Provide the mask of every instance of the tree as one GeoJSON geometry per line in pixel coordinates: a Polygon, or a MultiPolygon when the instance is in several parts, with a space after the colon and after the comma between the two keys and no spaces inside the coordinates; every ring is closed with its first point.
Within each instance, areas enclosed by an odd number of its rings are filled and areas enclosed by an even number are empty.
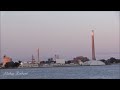
{"type": "Polygon", "coordinates": [[[81,60],[83,62],[89,61],[89,59],[87,57],[79,56],[75,58],[74,59],[75,64],[76,63],[80,62],[77,60],[81,60]]]}
{"type": "Polygon", "coordinates": [[[19,62],[15,62],[13,67],[19,67],[20,63],[19,62]]]}
{"type": "Polygon", "coordinates": [[[18,63],[19,63],[23,62],[19,60],[18,63]]]}
{"type": "Polygon", "coordinates": [[[9,68],[14,67],[14,62],[12,60],[11,62],[7,62],[5,65],[5,68],[9,68]]]}
{"type": "Polygon", "coordinates": [[[113,57],[109,58],[111,59],[107,59],[111,62],[109,63],[115,63],[116,61],[117,60],[113,57]]]}
{"type": "Polygon", "coordinates": [[[10,68],[19,67],[19,66],[21,62],[22,61],[15,62],[15,64],[12,60],[11,62],[7,62],[5,65],[5,68],[10,68]]]}

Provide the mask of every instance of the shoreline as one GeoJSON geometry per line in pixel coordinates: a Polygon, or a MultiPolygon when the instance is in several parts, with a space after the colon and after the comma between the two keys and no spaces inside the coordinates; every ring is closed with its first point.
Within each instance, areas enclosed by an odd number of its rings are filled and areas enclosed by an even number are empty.
{"type": "MultiPolygon", "coordinates": [[[[61,67],[77,67],[90,66],[111,66],[109,65],[85,65],[73,64],[75,65],[71,64],[73,65],[46,65],[35,67],[17,67],[13,68],[15,67],[6,68],[0,67],[0,69],[23,69],[36,68],[48,68],[61,67]]],[[[110,64],[113,65],[120,65],[120,63],[116,64],[110,64]]]]}
{"type": "Polygon", "coordinates": [[[1,69],[21,69],[34,68],[47,68],[60,67],[72,67],[83,66],[81,65],[47,65],[49,66],[44,66],[32,67],[21,67],[13,68],[15,67],[11,68],[0,68],[1,69]]]}
{"type": "Polygon", "coordinates": [[[107,65],[59,65],[51,66],[53,65],[49,66],[45,66],[33,67],[23,67],[11,68],[0,68],[1,69],[23,69],[36,68],[48,68],[61,67],[77,67],[90,66],[109,66],[107,65]]]}

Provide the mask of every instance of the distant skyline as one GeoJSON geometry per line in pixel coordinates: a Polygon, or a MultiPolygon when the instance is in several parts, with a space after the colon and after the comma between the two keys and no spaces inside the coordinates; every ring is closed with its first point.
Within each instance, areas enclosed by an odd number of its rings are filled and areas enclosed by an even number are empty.
{"type": "Polygon", "coordinates": [[[111,57],[119,58],[119,36],[120,32],[119,25],[119,12],[115,11],[1,11],[1,56],[3,57],[4,54],[9,56],[13,58],[14,61],[19,60],[27,61],[32,59],[32,55],[34,55],[35,59],[37,59],[37,50],[39,47],[40,59],[45,60],[46,60],[50,57],[52,57],[56,54],[57,54],[61,57],[59,58],[71,59],[77,56],[84,56],[90,58],[88,59],[92,59],[91,36],[91,31],[94,30],[94,34],[95,48],[96,59],[107,59],[111,57]]]}

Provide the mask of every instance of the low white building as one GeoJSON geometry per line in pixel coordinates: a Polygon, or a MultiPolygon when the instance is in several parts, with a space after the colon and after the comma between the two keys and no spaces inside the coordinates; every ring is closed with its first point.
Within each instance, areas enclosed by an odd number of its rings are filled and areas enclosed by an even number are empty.
{"type": "Polygon", "coordinates": [[[23,62],[25,63],[21,63],[20,66],[21,67],[38,67],[38,63],[33,63],[35,64],[31,63],[29,63],[23,62]]]}
{"type": "Polygon", "coordinates": [[[83,62],[80,60],[78,60],[78,64],[81,65],[83,65],[83,62]]]}
{"type": "Polygon", "coordinates": [[[56,59],[56,63],[59,64],[65,64],[65,59],[56,59]]]}
{"type": "Polygon", "coordinates": [[[101,61],[95,60],[89,60],[91,61],[87,61],[82,64],[85,65],[91,65],[89,66],[95,65],[93,66],[101,65],[105,65],[105,63],[101,61]]]}

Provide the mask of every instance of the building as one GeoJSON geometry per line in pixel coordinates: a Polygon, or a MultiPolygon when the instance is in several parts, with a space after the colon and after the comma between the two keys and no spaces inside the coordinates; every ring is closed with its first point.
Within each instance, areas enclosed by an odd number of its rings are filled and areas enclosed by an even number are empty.
{"type": "Polygon", "coordinates": [[[20,64],[20,67],[39,67],[38,63],[26,62],[24,62],[20,64]]]}
{"type": "Polygon", "coordinates": [[[65,59],[56,59],[56,63],[59,64],[65,64],[65,59]]]}
{"type": "Polygon", "coordinates": [[[94,61],[92,60],[88,61],[87,61],[82,64],[85,65],[90,65],[91,66],[92,65],[97,66],[101,65],[105,65],[105,63],[101,61],[95,60],[94,61]]]}
{"type": "Polygon", "coordinates": [[[80,60],[78,60],[78,64],[81,65],[83,65],[83,62],[80,60]]]}

